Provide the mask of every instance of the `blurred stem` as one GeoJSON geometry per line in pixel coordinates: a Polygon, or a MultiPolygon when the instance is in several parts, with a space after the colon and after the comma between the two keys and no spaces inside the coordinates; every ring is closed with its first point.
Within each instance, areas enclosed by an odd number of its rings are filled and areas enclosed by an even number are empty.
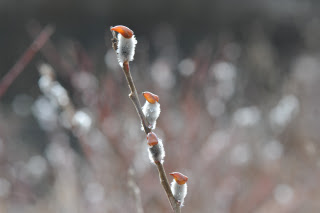
{"type": "Polygon", "coordinates": [[[140,190],[135,180],[134,179],[134,170],[131,166],[128,170],[128,185],[131,189],[133,193],[135,201],[136,207],[136,212],[139,213],[144,213],[142,205],[141,197],[140,192],[140,190]]]}
{"type": "MultiPolygon", "coordinates": [[[[51,65],[57,70],[64,71],[60,74],[65,74],[70,76],[74,71],[75,73],[75,69],[66,58],[62,57],[61,56],[58,51],[53,42],[49,38],[46,43],[46,45],[41,48],[40,51],[42,54],[51,65]]],[[[37,21],[34,20],[27,24],[27,30],[31,38],[35,38],[40,32],[42,27],[37,21]]]]}
{"type": "Polygon", "coordinates": [[[8,88],[29,63],[37,52],[41,49],[48,40],[53,33],[54,32],[54,28],[52,26],[48,25],[49,26],[46,26],[34,40],[33,42],[29,47],[23,54],[21,57],[15,64],[2,79],[0,83],[0,99],[4,94],[8,88]]]}

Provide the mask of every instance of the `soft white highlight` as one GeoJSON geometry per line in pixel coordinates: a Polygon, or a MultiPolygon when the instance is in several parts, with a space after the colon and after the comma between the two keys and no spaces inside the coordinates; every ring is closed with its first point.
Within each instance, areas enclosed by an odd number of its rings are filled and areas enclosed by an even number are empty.
{"type": "Polygon", "coordinates": [[[283,154],[284,149],[282,144],[278,141],[277,140],[273,140],[268,142],[262,147],[262,156],[266,161],[271,160],[278,160],[283,154]]]}
{"type": "Polygon", "coordinates": [[[40,74],[41,76],[38,82],[39,87],[42,92],[52,101],[56,103],[60,106],[64,106],[68,105],[70,101],[69,98],[68,94],[66,90],[59,82],[54,80],[54,73],[52,67],[46,64],[42,64],[39,69],[40,70],[40,74]]]}
{"type": "Polygon", "coordinates": [[[70,102],[68,94],[66,90],[59,82],[56,81],[52,83],[52,86],[50,92],[51,97],[61,106],[67,106],[69,103],[70,102]]]}
{"type": "Polygon", "coordinates": [[[178,66],[178,70],[180,73],[182,75],[186,77],[190,76],[191,75],[195,72],[195,64],[193,60],[188,58],[189,59],[186,59],[182,60],[178,66]]]}
{"type": "MultiPolygon", "coordinates": [[[[142,108],[143,114],[145,115],[146,119],[148,122],[150,126],[148,126],[152,129],[155,129],[156,125],[156,122],[159,116],[161,111],[160,109],[160,105],[157,101],[155,104],[152,104],[147,101],[146,102],[142,108]]],[[[142,129],[143,131],[143,128],[142,129]]]]}
{"type": "Polygon", "coordinates": [[[275,188],[273,192],[274,199],[278,202],[277,203],[284,205],[288,205],[289,204],[293,201],[294,197],[294,192],[293,188],[289,185],[285,184],[278,184],[275,188]]]}
{"type": "Polygon", "coordinates": [[[103,201],[105,197],[105,192],[103,187],[100,183],[92,182],[94,183],[89,183],[86,187],[84,193],[86,200],[90,202],[91,204],[95,204],[103,201]]]}
{"type": "Polygon", "coordinates": [[[92,123],[92,119],[91,118],[86,112],[79,110],[74,115],[72,119],[72,125],[76,127],[83,133],[85,133],[89,131],[91,127],[92,123]]]}
{"type": "Polygon", "coordinates": [[[174,75],[172,67],[171,67],[169,62],[163,59],[159,59],[161,60],[157,60],[152,64],[151,69],[151,77],[154,82],[161,88],[165,90],[169,90],[173,88],[175,86],[176,80],[176,76],[174,75]]]}
{"type": "Polygon", "coordinates": [[[252,107],[247,107],[241,108],[235,111],[235,112],[233,115],[233,119],[235,123],[239,126],[246,127],[251,127],[255,125],[259,122],[261,118],[261,114],[259,109],[255,106],[250,106],[252,107]]]}
{"type": "Polygon", "coordinates": [[[155,163],[157,161],[161,162],[161,164],[164,162],[165,152],[162,141],[161,139],[158,139],[158,144],[153,146],[148,149],[149,157],[149,158],[152,163],[155,163]]]}
{"type": "Polygon", "coordinates": [[[171,184],[171,190],[175,199],[181,203],[181,206],[183,206],[184,200],[185,196],[186,198],[187,192],[187,183],[186,183],[182,185],[178,184],[174,179],[171,184]]]}
{"type": "Polygon", "coordinates": [[[124,37],[119,33],[118,36],[118,47],[117,51],[118,61],[121,67],[123,67],[123,63],[126,61],[132,61],[134,58],[135,51],[135,47],[137,43],[137,41],[134,35],[130,38],[128,39],[124,37]]]}
{"type": "Polygon", "coordinates": [[[271,111],[269,115],[270,122],[274,129],[281,129],[285,127],[297,114],[299,111],[299,100],[293,95],[285,95],[279,102],[271,111]]]}
{"type": "Polygon", "coordinates": [[[47,166],[47,162],[45,158],[39,155],[35,155],[37,156],[32,156],[28,162],[27,163],[25,168],[26,168],[28,174],[32,179],[32,181],[36,181],[41,179],[46,173],[48,169],[47,166]]]}

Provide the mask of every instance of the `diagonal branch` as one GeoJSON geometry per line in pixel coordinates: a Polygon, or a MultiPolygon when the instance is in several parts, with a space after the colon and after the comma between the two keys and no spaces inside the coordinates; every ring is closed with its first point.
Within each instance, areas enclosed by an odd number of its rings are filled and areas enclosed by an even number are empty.
{"type": "MultiPolygon", "coordinates": [[[[136,89],[130,72],[129,61],[125,60],[122,65],[122,68],[127,80],[130,91],[129,97],[133,103],[135,107],[140,119],[145,132],[148,135],[151,131],[148,121],[146,119],[145,115],[143,114],[141,105],[137,94],[138,94],[136,89]]],[[[181,211],[180,204],[174,197],[169,184],[166,174],[165,170],[162,163],[158,161],[155,161],[159,174],[160,181],[162,186],[163,186],[165,193],[166,193],[171,206],[174,213],[180,213],[181,211]]],[[[118,47],[118,40],[114,31],[112,30],[111,30],[113,37],[111,40],[112,42],[112,46],[115,51],[117,51],[118,47]]]]}
{"type": "MultiPolygon", "coordinates": [[[[148,127],[149,125],[142,111],[141,105],[139,100],[138,98],[137,91],[134,84],[130,71],[129,62],[124,62],[123,65],[123,70],[125,75],[131,92],[130,91],[129,97],[132,101],[135,107],[140,119],[144,129],[145,133],[148,134],[152,130],[148,127]]],[[[156,163],[159,174],[160,181],[167,195],[169,201],[172,208],[175,213],[180,213],[181,211],[180,207],[180,203],[175,199],[173,195],[167,178],[165,170],[162,164],[158,161],[154,163],[156,163]]]]}
{"type": "Polygon", "coordinates": [[[34,56],[44,45],[53,33],[54,32],[54,28],[48,24],[35,39],[31,45],[29,47],[23,54],[21,57],[2,79],[0,83],[0,98],[4,95],[8,88],[18,76],[24,69],[34,56]]]}
{"type": "Polygon", "coordinates": [[[181,211],[180,204],[174,197],[171,190],[166,174],[164,169],[163,164],[162,164],[158,161],[155,162],[158,170],[159,174],[160,181],[167,195],[169,201],[174,212],[176,213],[180,213],[181,211]]]}
{"type": "Polygon", "coordinates": [[[129,62],[124,62],[123,65],[123,70],[125,75],[131,92],[129,95],[129,97],[133,103],[135,107],[141,121],[145,132],[147,134],[152,131],[151,130],[148,126],[149,126],[148,122],[145,117],[142,111],[142,108],[140,102],[138,98],[137,91],[134,84],[131,74],[129,64],[129,62]]]}

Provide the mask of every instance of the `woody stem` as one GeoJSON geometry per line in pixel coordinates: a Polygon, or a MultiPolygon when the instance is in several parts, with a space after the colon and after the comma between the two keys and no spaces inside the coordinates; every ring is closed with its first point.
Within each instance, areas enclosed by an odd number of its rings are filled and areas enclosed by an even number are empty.
{"type": "Polygon", "coordinates": [[[129,94],[129,98],[130,98],[134,105],[138,114],[143,126],[145,133],[147,134],[152,131],[151,130],[148,126],[149,126],[148,122],[145,117],[142,111],[142,108],[140,102],[138,98],[137,91],[134,84],[131,74],[128,60],[123,63],[123,70],[127,80],[131,93],[129,94]]]}
{"type": "MultiPolygon", "coordinates": [[[[125,75],[131,92],[129,95],[129,97],[132,101],[135,107],[140,119],[144,129],[145,133],[148,134],[152,130],[148,127],[148,123],[142,111],[141,105],[139,100],[138,98],[137,91],[134,84],[130,71],[129,62],[127,62],[127,61],[123,63],[123,70],[125,75]]],[[[154,163],[156,163],[159,174],[160,181],[162,185],[167,196],[174,213],[180,213],[181,211],[179,202],[175,199],[172,193],[166,174],[163,164],[158,161],[154,163]]]]}

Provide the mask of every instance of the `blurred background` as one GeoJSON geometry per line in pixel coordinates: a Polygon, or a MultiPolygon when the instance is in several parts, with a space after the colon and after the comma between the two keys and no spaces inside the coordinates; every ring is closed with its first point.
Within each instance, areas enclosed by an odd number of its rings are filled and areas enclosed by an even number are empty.
{"type": "Polygon", "coordinates": [[[320,208],[320,160],[319,156],[320,120],[320,16],[320,2],[315,0],[246,0],[178,1],[72,0],[64,1],[34,0],[26,1],[0,0],[0,79],[4,77],[42,31],[43,47],[36,53],[32,50],[27,53],[31,61],[15,67],[22,72],[13,82],[2,81],[0,87],[7,83],[9,87],[0,97],[0,213],[59,212],[63,213],[142,212],[171,212],[166,196],[159,182],[156,167],[149,162],[145,135],[140,129],[139,119],[128,96],[129,90],[111,45],[109,26],[122,24],[134,30],[138,42],[135,57],[130,66],[138,92],[149,91],[159,95],[162,110],[155,133],[164,141],[166,156],[164,165],[167,172],[179,171],[189,177],[188,192],[182,212],[229,213],[261,213],[318,212],[320,208]]]}

